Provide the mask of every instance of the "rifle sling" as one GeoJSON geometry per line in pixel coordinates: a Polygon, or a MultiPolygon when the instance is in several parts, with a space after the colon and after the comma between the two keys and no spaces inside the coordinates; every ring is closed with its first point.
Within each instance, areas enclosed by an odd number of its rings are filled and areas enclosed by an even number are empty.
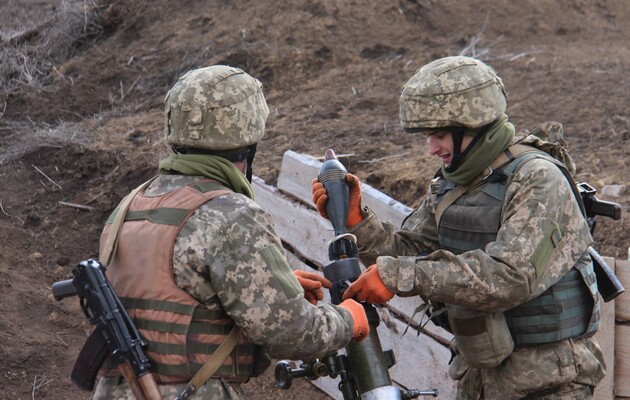
{"type": "Polygon", "coordinates": [[[132,201],[138,193],[146,188],[157,177],[152,177],[152,178],[140,185],[129,194],[118,207],[119,209],[113,220],[107,240],[99,257],[101,262],[106,266],[108,266],[111,259],[115,253],[118,242],[119,234],[127,211],[132,201]]]}
{"type": "Polygon", "coordinates": [[[193,395],[197,389],[207,382],[220,367],[236,346],[241,336],[241,331],[236,325],[232,330],[225,338],[213,354],[193,377],[184,390],[177,398],[176,400],[184,400],[193,395]]]}

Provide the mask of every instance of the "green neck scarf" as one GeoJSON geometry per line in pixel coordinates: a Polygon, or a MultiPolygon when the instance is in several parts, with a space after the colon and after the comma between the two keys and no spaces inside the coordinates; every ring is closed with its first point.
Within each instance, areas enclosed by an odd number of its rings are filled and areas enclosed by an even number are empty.
{"type": "Polygon", "coordinates": [[[508,121],[507,115],[503,114],[490,128],[486,133],[474,146],[466,156],[460,166],[454,171],[450,173],[446,171],[445,166],[442,166],[442,172],[444,177],[449,181],[458,185],[465,185],[481,174],[484,169],[491,165],[498,155],[506,149],[511,143],[514,136],[515,130],[514,126],[508,121]]]}
{"type": "Polygon", "coordinates": [[[173,171],[187,175],[192,175],[203,176],[217,181],[236,192],[244,195],[253,200],[254,196],[253,188],[246,178],[243,173],[236,168],[233,163],[219,156],[195,154],[175,154],[159,162],[159,171],[173,171]]]}

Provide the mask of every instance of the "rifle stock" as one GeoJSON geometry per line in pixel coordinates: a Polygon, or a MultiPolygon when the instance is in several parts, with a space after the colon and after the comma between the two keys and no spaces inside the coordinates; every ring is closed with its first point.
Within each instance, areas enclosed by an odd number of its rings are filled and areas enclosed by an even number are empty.
{"type": "Polygon", "coordinates": [[[121,364],[118,365],[118,369],[125,379],[136,400],[161,400],[162,397],[153,374],[147,373],[140,377],[136,376],[132,367],[128,360],[124,360],[121,364]]]}
{"type": "MultiPolygon", "coordinates": [[[[616,203],[597,199],[596,195],[596,189],[584,181],[577,184],[579,194],[578,199],[582,201],[584,217],[586,218],[591,234],[593,234],[596,226],[596,216],[602,216],[618,220],[621,218],[621,206],[616,203]]],[[[597,281],[598,289],[603,300],[607,302],[612,300],[624,292],[625,290],[614,271],[594,248],[589,247],[588,252],[592,259],[597,281]]]]}
{"type": "Polygon", "coordinates": [[[138,378],[138,382],[142,391],[146,396],[147,400],[162,400],[161,392],[159,390],[155,377],[152,373],[148,373],[138,378]]]}
{"type": "Polygon", "coordinates": [[[605,302],[609,302],[624,292],[625,290],[615,273],[605,260],[596,250],[589,246],[588,251],[592,259],[597,281],[598,289],[602,298],[605,302]]]}

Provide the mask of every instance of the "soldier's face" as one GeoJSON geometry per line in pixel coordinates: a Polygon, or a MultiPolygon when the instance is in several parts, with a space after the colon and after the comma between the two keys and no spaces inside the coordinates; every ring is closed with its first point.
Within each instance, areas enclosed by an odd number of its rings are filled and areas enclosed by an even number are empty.
{"type": "Polygon", "coordinates": [[[233,162],[236,168],[244,174],[246,174],[247,168],[247,161],[240,161],[238,162],[233,162]]]}
{"type": "MultiPolygon", "coordinates": [[[[427,136],[428,151],[430,155],[438,157],[441,159],[445,166],[449,166],[452,161],[454,147],[452,135],[449,131],[431,131],[427,136]]],[[[460,152],[464,152],[472,140],[473,136],[464,136],[462,140],[462,144],[460,152]]]]}

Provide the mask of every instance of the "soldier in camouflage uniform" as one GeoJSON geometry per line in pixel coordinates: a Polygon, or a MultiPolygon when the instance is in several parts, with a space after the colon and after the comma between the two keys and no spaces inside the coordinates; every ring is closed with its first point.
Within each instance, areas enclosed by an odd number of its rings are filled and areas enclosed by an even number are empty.
{"type": "MultiPolygon", "coordinates": [[[[429,153],[442,159],[442,166],[431,183],[428,198],[406,218],[400,229],[380,221],[370,209],[360,205],[359,179],[349,174],[347,179],[351,190],[348,219],[355,223],[349,231],[357,236],[362,262],[369,266],[345,293],[344,298],[355,298],[373,303],[385,303],[394,296],[419,296],[433,307],[429,313],[439,325],[453,333],[452,349],[454,357],[450,362],[449,375],[458,382],[457,399],[589,399],[605,372],[603,355],[593,335],[599,324],[599,301],[593,266],[586,249],[593,241],[586,221],[561,165],[544,153],[526,145],[533,142],[515,138],[515,129],[506,116],[506,97],[502,81],[490,67],[476,59],[461,56],[439,59],[424,66],[404,85],[400,98],[400,120],[405,131],[426,138],[429,153]]],[[[322,184],[313,182],[313,199],[322,215],[327,196],[322,184]]]]}
{"type": "MultiPolygon", "coordinates": [[[[257,143],[263,136],[268,110],[260,82],[239,69],[226,66],[212,66],[191,71],[180,78],[165,98],[165,120],[166,140],[176,153],[160,162],[158,175],[133,198],[118,237],[118,246],[106,270],[109,279],[148,345],[146,351],[164,399],[173,399],[183,391],[187,383],[234,327],[239,327],[242,336],[234,349],[211,379],[198,389],[191,399],[245,399],[239,384],[263,372],[270,364],[270,358],[307,359],[324,355],[346,346],[351,339],[362,340],[369,329],[363,307],[354,300],[335,305],[315,303],[323,298],[322,285],[330,287],[330,282],[315,273],[292,272],[284,256],[280,238],[276,234],[271,217],[255,203],[251,183],[251,167],[257,143]]],[[[94,394],[95,399],[131,399],[133,394],[116,369],[105,369],[94,394]]],[[[104,228],[101,238],[101,256],[108,237],[117,208],[104,228]]]]}

